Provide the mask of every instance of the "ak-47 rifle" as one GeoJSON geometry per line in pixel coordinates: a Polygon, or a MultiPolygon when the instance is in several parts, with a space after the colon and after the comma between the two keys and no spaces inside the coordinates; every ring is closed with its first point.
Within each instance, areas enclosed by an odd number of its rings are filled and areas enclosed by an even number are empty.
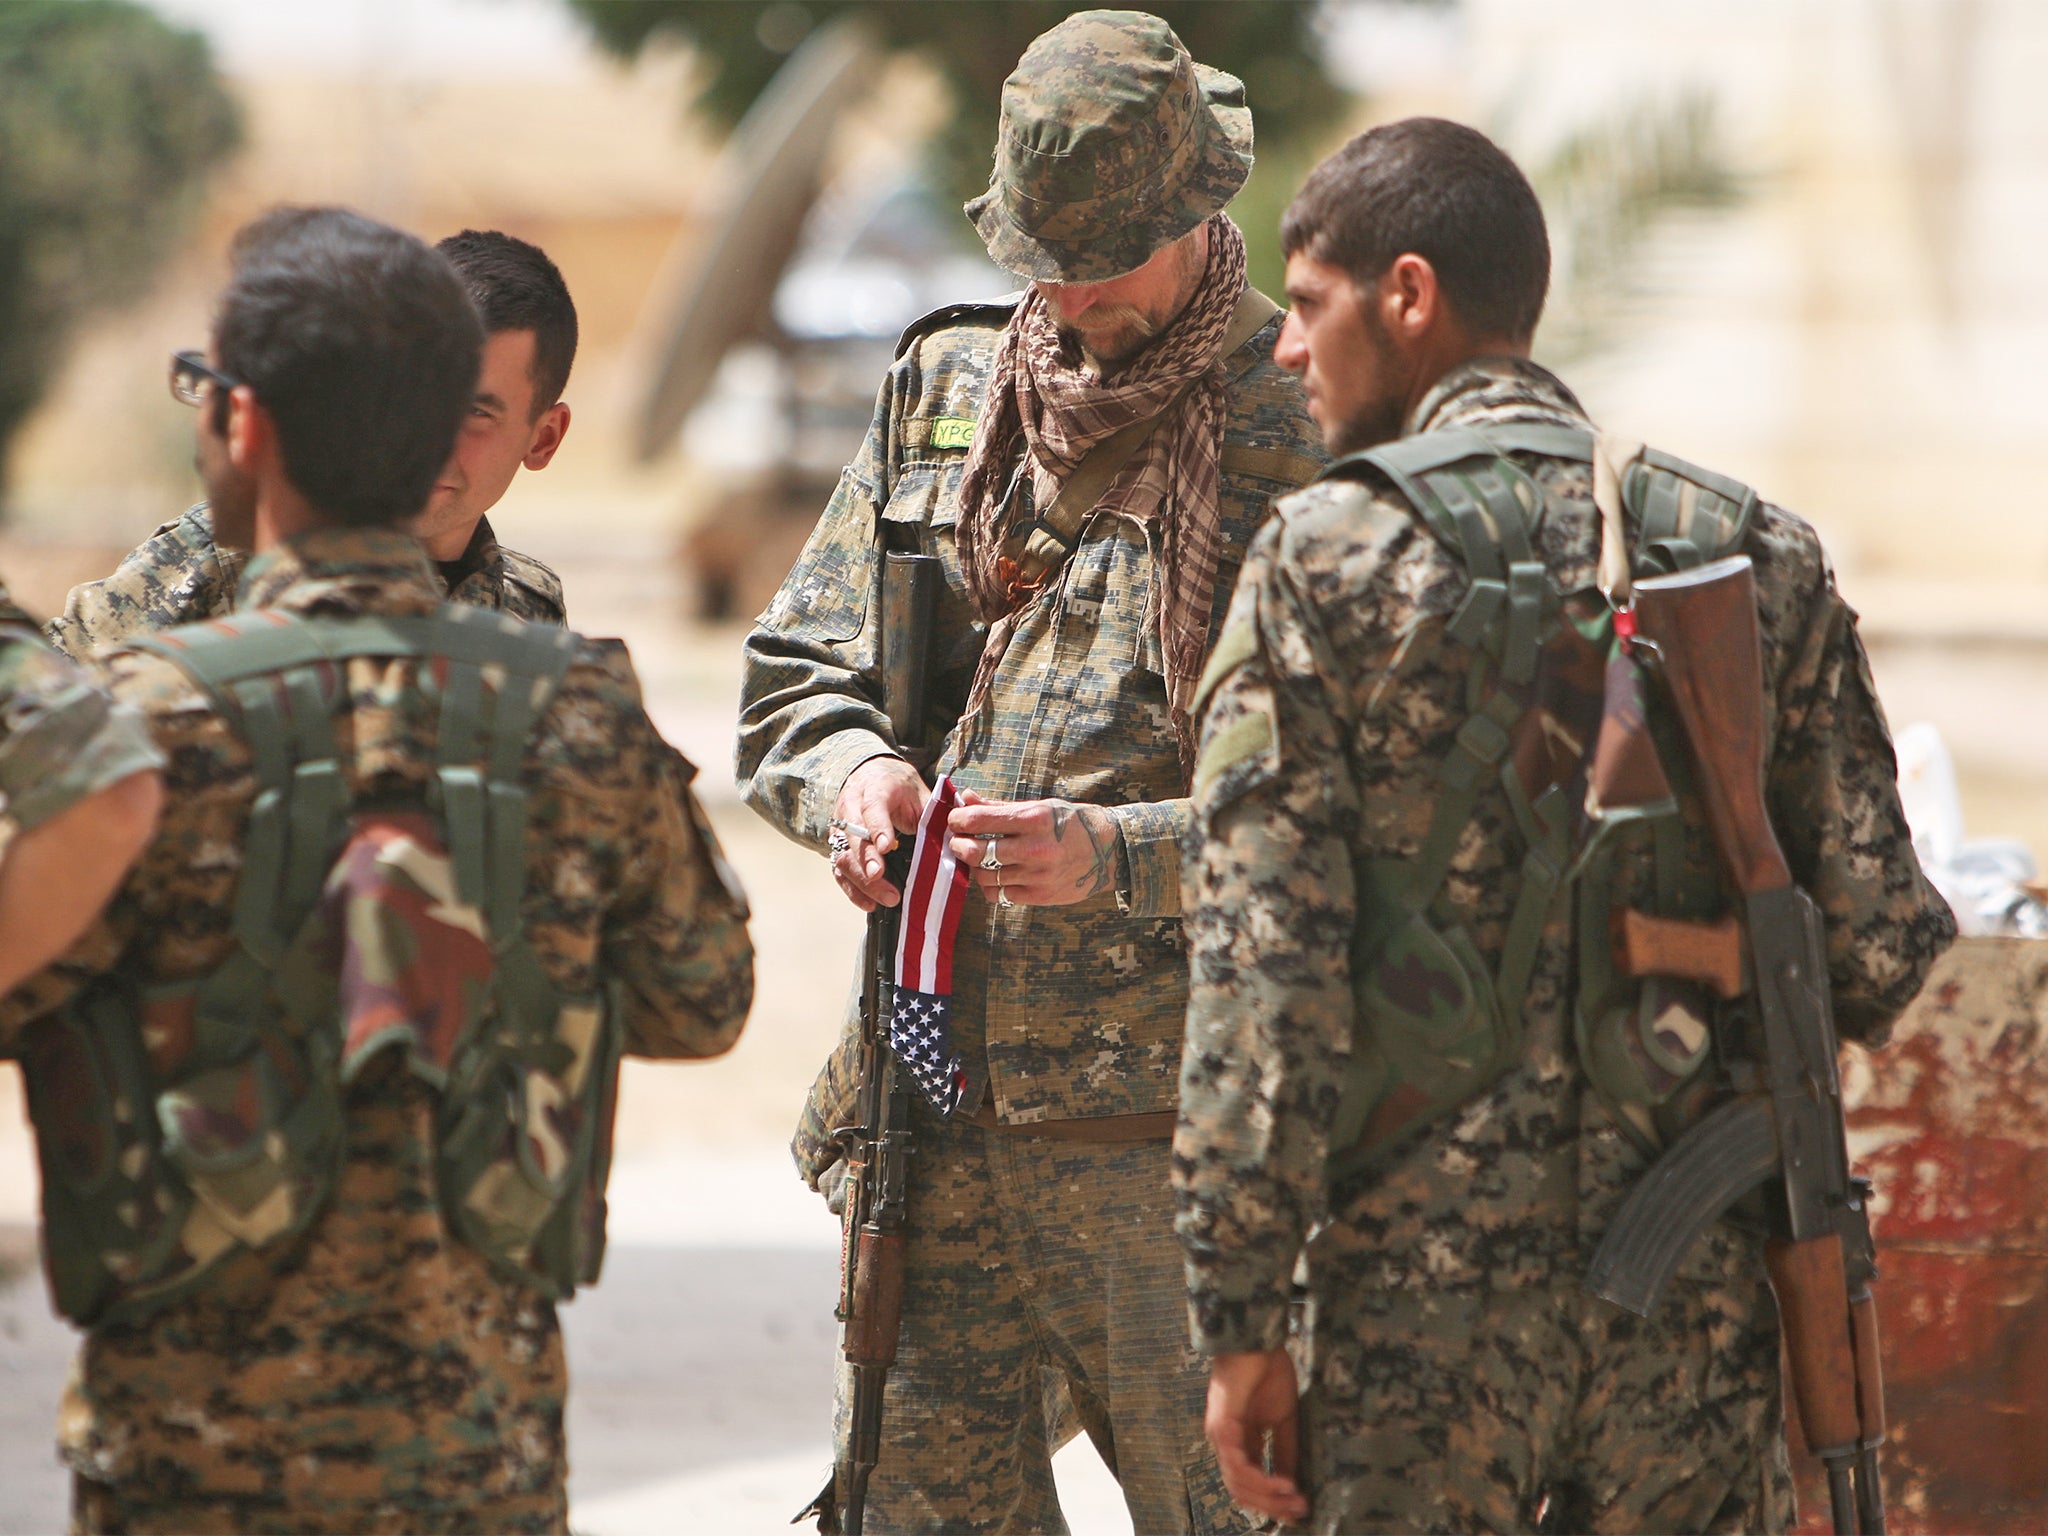
{"type": "Polygon", "coordinates": [[[1869,1185],[1849,1171],[1821,914],[1794,881],[1769,820],[1764,795],[1766,715],[1754,581],[1750,560],[1738,555],[1677,575],[1635,583],[1635,627],[1660,667],[1689,745],[1721,861],[1742,905],[1740,928],[1655,924],[1628,913],[1616,926],[1617,951],[1630,971],[1724,978],[1736,967],[1754,1000],[1754,1038],[1721,1040],[1738,1093],[1674,1142],[1632,1191],[1591,1262],[1587,1284],[1597,1294],[1647,1318],[1693,1238],[1741,1196],[1769,1179],[1784,1233],[1768,1244],[1767,1261],[1779,1304],[1804,1439],[1825,1463],[1837,1536],[1883,1536],[1884,1511],[1876,1454],[1885,1434],[1873,1283],[1876,1268],[1866,1206],[1869,1185]],[[1658,950],[1669,949],[1672,965],[1659,965],[1658,950]]]}
{"type": "MultiPolygon", "coordinates": [[[[868,915],[863,954],[855,1124],[834,1129],[845,1156],[841,1294],[835,1316],[842,1322],[841,1349],[851,1374],[848,1424],[830,1482],[792,1524],[815,1516],[821,1536],[862,1536],[868,1480],[879,1458],[884,1385],[896,1355],[904,1285],[907,1182],[914,1142],[908,1124],[908,1094],[889,1044],[889,1020],[894,1000],[893,969],[901,907],[878,907],[868,915]]],[[[889,552],[883,562],[881,652],[885,706],[896,741],[906,757],[923,770],[924,709],[931,623],[942,576],[941,561],[928,555],[889,552]]],[[[889,877],[902,887],[908,874],[909,849],[901,844],[889,862],[889,877]]]]}

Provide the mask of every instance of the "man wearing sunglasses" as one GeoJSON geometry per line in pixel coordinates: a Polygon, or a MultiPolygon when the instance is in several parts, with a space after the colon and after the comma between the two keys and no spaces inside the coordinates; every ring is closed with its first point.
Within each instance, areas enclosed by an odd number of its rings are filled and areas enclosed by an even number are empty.
{"type": "Polygon", "coordinates": [[[86,1331],[59,1420],[60,1452],[74,1474],[73,1528],[88,1531],[565,1531],[565,1356],[554,1304],[595,1278],[604,1243],[604,1192],[620,1056],[710,1057],[734,1043],[752,998],[746,906],[687,785],[692,772],[649,722],[623,648],[447,602],[415,523],[475,402],[485,331],[450,267],[414,237],[337,208],[279,209],[240,232],[207,355],[180,367],[178,387],[199,397],[194,447],[222,546],[253,549],[231,616],[146,636],[95,659],[114,695],[143,712],[166,764],[162,825],[104,915],[67,955],[0,1003],[0,1050],[22,1060],[42,1168],[45,1265],[56,1307],[86,1331]]]}
{"type": "MultiPolygon", "coordinates": [[[[545,469],[570,427],[570,407],[562,399],[578,340],[576,310],[559,270],[540,248],[500,232],[465,230],[435,247],[456,270],[484,322],[487,337],[476,397],[454,449],[412,531],[425,543],[448,598],[536,622],[565,623],[561,581],[547,564],[499,545],[486,514],[504,495],[520,468],[545,469]]],[[[247,553],[217,542],[213,507],[204,501],[157,529],[106,578],[77,586],[45,631],[54,644],[78,659],[149,632],[224,614],[232,608],[247,553]]],[[[176,398],[196,406],[219,377],[198,352],[178,352],[172,359],[171,388],[176,398]]]]}

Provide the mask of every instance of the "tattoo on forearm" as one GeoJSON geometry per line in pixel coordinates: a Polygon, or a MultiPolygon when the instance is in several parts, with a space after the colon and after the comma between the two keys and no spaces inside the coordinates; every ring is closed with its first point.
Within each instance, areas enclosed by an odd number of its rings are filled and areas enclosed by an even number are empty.
{"type": "Polygon", "coordinates": [[[1089,866],[1076,883],[1076,889],[1084,896],[1094,895],[1113,886],[1116,874],[1118,834],[1114,819],[1097,807],[1081,808],[1078,817],[1079,823],[1090,844],[1091,861],[1089,866]]]}

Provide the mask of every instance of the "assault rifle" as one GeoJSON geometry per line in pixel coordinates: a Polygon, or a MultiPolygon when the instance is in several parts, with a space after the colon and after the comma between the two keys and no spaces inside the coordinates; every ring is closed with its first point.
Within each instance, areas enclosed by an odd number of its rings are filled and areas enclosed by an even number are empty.
{"type": "Polygon", "coordinates": [[[1805,1438],[1826,1466],[1836,1536],[1883,1536],[1884,1510],[1876,1456],[1885,1434],[1873,1283],[1877,1272],[1867,1213],[1868,1184],[1849,1171],[1821,914],[1794,881],[1768,817],[1764,794],[1766,713],[1753,573],[1749,558],[1737,556],[1676,575],[1635,584],[1636,631],[1660,665],[1694,760],[1717,848],[1742,907],[1740,928],[1657,924],[1624,913],[1615,934],[1625,969],[1746,980],[1754,1015],[1719,1039],[1737,1094],[1677,1139],[1632,1191],[1592,1260],[1586,1284],[1598,1295],[1647,1318],[1693,1238],[1738,1199],[1768,1180],[1781,1233],[1767,1245],[1767,1262],[1781,1311],[1794,1393],[1805,1438]],[[1656,960],[1660,948],[1672,952],[1668,969],[1656,960]]]}
{"type": "MultiPolygon", "coordinates": [[[[841,1292],[835,1314],[842,1324],[841,1350],[851,1372],[848,1424],[830,1482],[792,1523],[815,1517],[822,1536],[862,1536],[867,1485],[880,1453],[883,1392],[897,1350],[904,1285],[907,1184],[914,1142],[908,1124],[908,1094],[889,1044],[889,1020],[894,1001],[893,970],[901,907],[878,907],[868,915],[863,954],[855,1123],[832,1132],[845,1154],[841,1292]]],[[[884,702],[896,741],[913,764],[923,769],[924,704],[932,618],[942,577],[941,561],[929,555],[890,552],[884,555],[881,635],[884,702]]],[[[901,888],[907,880],[910,850],[901,842],[889,861],[889,875],[901,888]]]]}

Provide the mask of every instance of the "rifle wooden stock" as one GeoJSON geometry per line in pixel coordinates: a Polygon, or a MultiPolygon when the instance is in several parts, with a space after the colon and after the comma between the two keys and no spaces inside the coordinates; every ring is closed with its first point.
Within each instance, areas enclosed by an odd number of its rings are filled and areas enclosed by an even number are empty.
{"type": "Polygon", "coordinates": [[[1767,711],[1753,569],[1740,555],[1676,575],[1641,581],[1633,589],[1638,633],[1654,647],[1687,740],[1721,860],[1741,901],[1755,995],[1763,1085],[1770,1110],[1787,1237],[1768,1245],[1767,1262],[1780,1308],[1792,1385],[1805,1438],[1826,1465],[1835,1530],[1842,1536],[1882,1536],[1885,1514],[1875,1454],[1883,1436],[1882,1388],[1871,1280],[1876,1273],[1863,1185],[1849,1170],[1821,914],[1795,883],[1769,819],[1765,790],[1767,711]]]}
{"type": "Polygon", "coordinates": [[[1617,970],[1632,977],[1666,976],[1694,981],[1709,987],[1720,998],[1731,1000],[1744,993],[1745,954],[1740,925],[1731,914],[1712,924],[1665,918],[1622,908],[1613,914],[1614,959],[1617,970]]]}
{"type": "Polygon", "coordinates": [[[1735,556],[1677,575],[1641,581],[1633,588],[1638,632],[1656,646],[1671,696],[1700,769],[1701,790],[1719,848],[1734,885],[1745,896],[1790,886],[1792,877],[1768,818],[1764,793],[1766,723],[1760,640],[1753,573],[1748,557],[1735,556]]]}

